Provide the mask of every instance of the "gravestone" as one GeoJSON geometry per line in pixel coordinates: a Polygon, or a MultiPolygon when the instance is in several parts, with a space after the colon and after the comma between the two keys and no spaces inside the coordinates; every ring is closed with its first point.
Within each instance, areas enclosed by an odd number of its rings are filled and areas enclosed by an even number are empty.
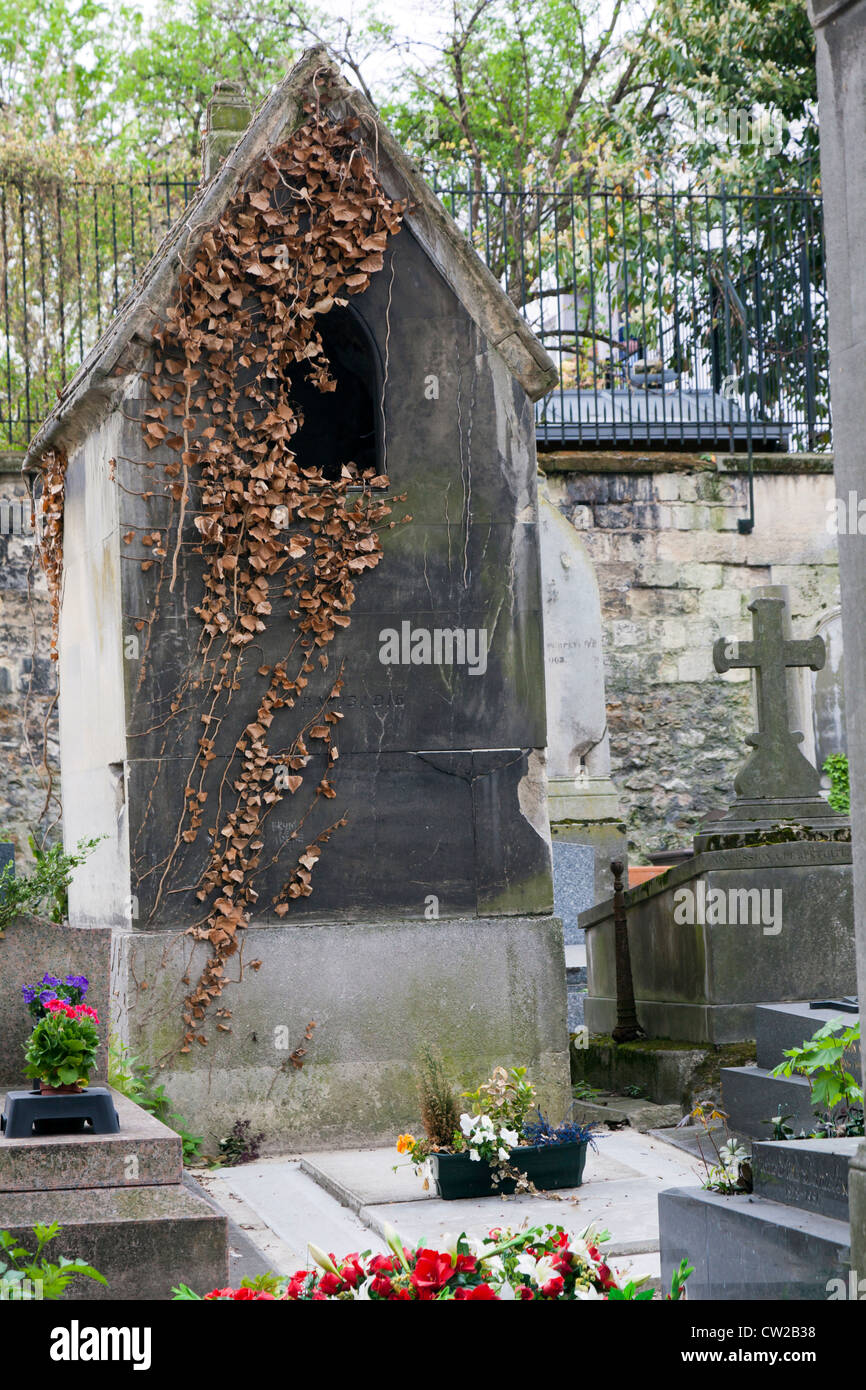
{"type": "Polygon", "coordinates": [[[438,1045],[457,1081],[478,1083],[495,1063],[528,1064],[547,1108],[563,1110],[569,1088],[562,930],[552,911],[533,403],[554,381],[551,361],[368,103],[313,49],[274,91],[165,242],[30,448],[31,462],[66,458],[60,633],[61,751],[65,836],[107,835],[69,894],[73,921],[113,927],[115,1026],[134,1052],[161,1066],[167,1092],[194,1129],[217,1137],[245,1118],[278,1148],[388,1140],[415,1117],[414,1066],[422,1044],[438,1045]]]}
{"type": "MultiPolygon", "coordinates": [[[[720,672],[743,665],[759,671],[755,701],[759,728],[746,740],[753,751],[735,782],[736,798],[727,814],[701,826],[693,858],[625,894],[633,980],[639,1022],[649,1036],[720,1043],[754,1039],[755,1005],[787,1000],[808,1000],[855,991],[850,830],[848,819],[835,814],[819,793],[819,774],[799,750],[800,733],[789,729],[787,667],[798,663],[819,669],[824,656],[820,639],[800,643],[788,635],[784,595],[773,587],[754,591],[750,605],[755,626],[752,643],[717,642],[713,657],[720,672]]],[[[585,1010],[589,1032],[609,1034],[616,1021],[616,979],[612,901],[581,915],[587,935],[588,989],[585,1010]]]]}
{"type": "MultiPolygon", "coordinates": [[[[815,29],[821,148],[822,194],[829,211],[826,228],[829,323],[830,384],[833,409],[834,471],[837,497],[861,506],[866,492],[863,445],[866,434],[866,258],[862,238],[864,204],[866,200],[866,143],[862,138],[866,84],[866,4],[861,0],[842,6],[826,0],[809,0],[809,14],[815,29]]],[[[866,990],[866,806],[866,731],[863,709],[866,686],[866,630],[863,619],[863,595],[866,584],[866,557],[863,537],[854,525],[838,537],[846,677],[847,750],[850,758],[855,865],[855,918],[861,1019],[866,990]]],[[[866,1145],[862,1143],[850,1169],[851,1265],[856,1289],[866,1270],[866,1145]]]]}
{"type": "MultiPolygon", "coordinates": [[[[77,1258],[91,1262],[108,1280],[108,1287],[86,1279],[75,1280],[69,1296],[76,1299],[169,1299],[172,1286],[183,1281],[202,1291],[225,1284],[228,1270],[227,1219],[183,1184],[181,1137],[127,1098],[111,1090],[110,1105],[117,1110],[120,1126],[118,1133],[60,1132],[16,1138],[0,1132],[0,1225],[27,1249],[33,1251],[33,1225],[59,1223],[61,1231],[47,1248],[46,1259],[77,1258]]],[[[46,973],[84,975],[89,980],[86,1001],[99,1015],[101,1041],[90,1084],[105,1087],[108,1077],[108,1027],[110,988],[111,929],[107,927],[74,927],[23,914],[11,921],[0,940],[0,1111],[9,1116],[8,1092],[30,1091],[33,1083],[25,1079],[24,1047],[35,1024],[22,997],[22,984],[36,982],[46,973]]]]}

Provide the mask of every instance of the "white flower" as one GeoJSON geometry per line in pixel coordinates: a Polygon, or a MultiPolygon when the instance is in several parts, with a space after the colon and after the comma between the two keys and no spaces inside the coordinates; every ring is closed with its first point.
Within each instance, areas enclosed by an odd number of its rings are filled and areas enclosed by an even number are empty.
{"type": "Polygon", "coordinates": [[[570,1240],[568,1248],[573,1255],[581,1262],[592,1266],[596,1263],[590,1255],[587,1244],[580,1236],[575,1236],[570,1240]]]}
{"type": "Polygon", "coordinates": [[[473,1117],[466,1113],[461,1114],[459,1122],[461,1131],[466,1137],[471,1133],[473,1126],[473,1117]]]}
{"type": "Polygon", "coordinates": [[[502,1279],[505,1275],[505,1268],[501,1257],[497,1255],[486,1258],[486,1260],[482,1254],[481,1258],[489,1275],[496,1279],[502,1279]]]}
{"type": "Polygon", "coordinates": [[[504,1281],[496,1287],[501,1301],[514,1301],[516,1297],[513,1286],[508,1281],[504,1281]]]}
{"type": "Polygon", "coordinates": [[[370,1287],[374,1281],[375,1275],[358,1284],[353,1291],[352,1296],[354,1300],[371,1300],[370,1287]]]}
{"type": "Polygon", "coordinates": [[[470,1161],[480,1161],[480,1155],[476,1149],[470,1148],[469,1153],[470,1157],[470,1161]]]}
{"type": "Polygon", "coordinates": [[[555,1268],[553,1258],[549,1256],[544,1256],[535,1263],[535,1269],[531,1276],[535,1283],[540,1287],[556,1276],[558,1272],[555,1268]]]}
{"type": "Polygon", "coordinates": [[[503,1142],[512,1148],[518,1147],[519,1141],[519,1136],[515,1131],[504,1128],[500,1131],[500,1136],[503,1142]]]}
{"type": "Polygon", "coordinates": [[[576,1285],[574,1289],[575,1298],[582,1301],[591,1300],[600,1300],[602,1296],[597,1289],[592,1286],[584,1288],[576,1285]]]}
{"type": "Polygon", "coordinates": [[[507,1161],[509,1158],[509,1150],[505,1148],[500,1147],[498,1150],[498,1157],[500,1161],[507,1161]]]}
{"type": "Polygon", "coordinates": [[[534,1257],[527,1252],[522,1252],[517,1256],[516,1265],[517,1270],[528,1279],[532,1280],[535,1276],[536,1266],[536,1261],[534,1257]]]}

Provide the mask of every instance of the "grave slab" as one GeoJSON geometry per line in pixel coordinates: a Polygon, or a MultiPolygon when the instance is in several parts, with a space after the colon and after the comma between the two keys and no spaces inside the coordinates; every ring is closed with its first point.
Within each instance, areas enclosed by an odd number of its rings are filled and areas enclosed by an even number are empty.
{"type": "Polygon", "coordinates": [[[849,1163],[858,1149],[860,1140],[855,1138],[758,1142],[753,1145],[751,1160],[755,1192],[771,1200],[830,1217],[843,1222],[849,1218],[848,1182],[849,1163]]]}
{"type": "Polygon", "coordinates": [[[847,1223],[819,1214],[798,1210],[753,1194],[726,1196],[711,1191],[671,1189],[658,1195],[661,1242],[661,1271],[663,1287],[684,1257],[695,1269],[688,1283],[688,1298],[694,1301],[769,1299],[791,1301],[826,1301],[831,1279],[847,1280],[849,1253],[849,1229],[847,1223]]]}

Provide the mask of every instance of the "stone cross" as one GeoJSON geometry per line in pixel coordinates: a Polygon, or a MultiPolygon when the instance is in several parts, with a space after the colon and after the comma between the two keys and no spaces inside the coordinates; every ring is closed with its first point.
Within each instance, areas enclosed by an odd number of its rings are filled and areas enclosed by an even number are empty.
{"type": "Polygon", "coordinates": [[[792,640],[787,634],[786,597],[776,588],[759,591],[748,607],[752,614],[753,640],[744,642],[723,638],[716,641],[713,650],[714,668],[720,673],[735,669],[753,669],[755,673],[758,729],[745,740],[755,751],[738,774],[734,784],[738,796],[749,799],[785,800],[819,796],[820,774],[799,749],[804,734],[790,730],[787,678],[787,667],[807,667],[816,672],[825,664],[825,644],[818,635],[809,640],[792,640]]]}

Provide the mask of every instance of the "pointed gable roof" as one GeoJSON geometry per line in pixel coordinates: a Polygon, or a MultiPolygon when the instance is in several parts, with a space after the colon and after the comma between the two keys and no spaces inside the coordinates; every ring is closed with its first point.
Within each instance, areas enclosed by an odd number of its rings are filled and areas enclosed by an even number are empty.
{"type": "Polygon", "coordinates": [[[173,299],[182,259],[187,261],[200,233],[217,220],[243,184],[253,166],[270,149],[282,143],[303,120],[305,102],[316,101],[336,120],[355,115],[366,143],[375,153],[378,177],[390,197],[409,200],[411,206],[402,219],[531,400],[537,400],[555,386],[558,374],[554,363],[503,290],[364,95],[345,81],[321,44],[308,50],[260,105],[233,150],[210,181],[204,183],[165,238],[31,442],[23,465],[30,471],[46,449],[58,445],[71,451],[113,406],[122,392],[126,375],[137,369],[152,346],[153,319],[166,311],[173,299]]]}

